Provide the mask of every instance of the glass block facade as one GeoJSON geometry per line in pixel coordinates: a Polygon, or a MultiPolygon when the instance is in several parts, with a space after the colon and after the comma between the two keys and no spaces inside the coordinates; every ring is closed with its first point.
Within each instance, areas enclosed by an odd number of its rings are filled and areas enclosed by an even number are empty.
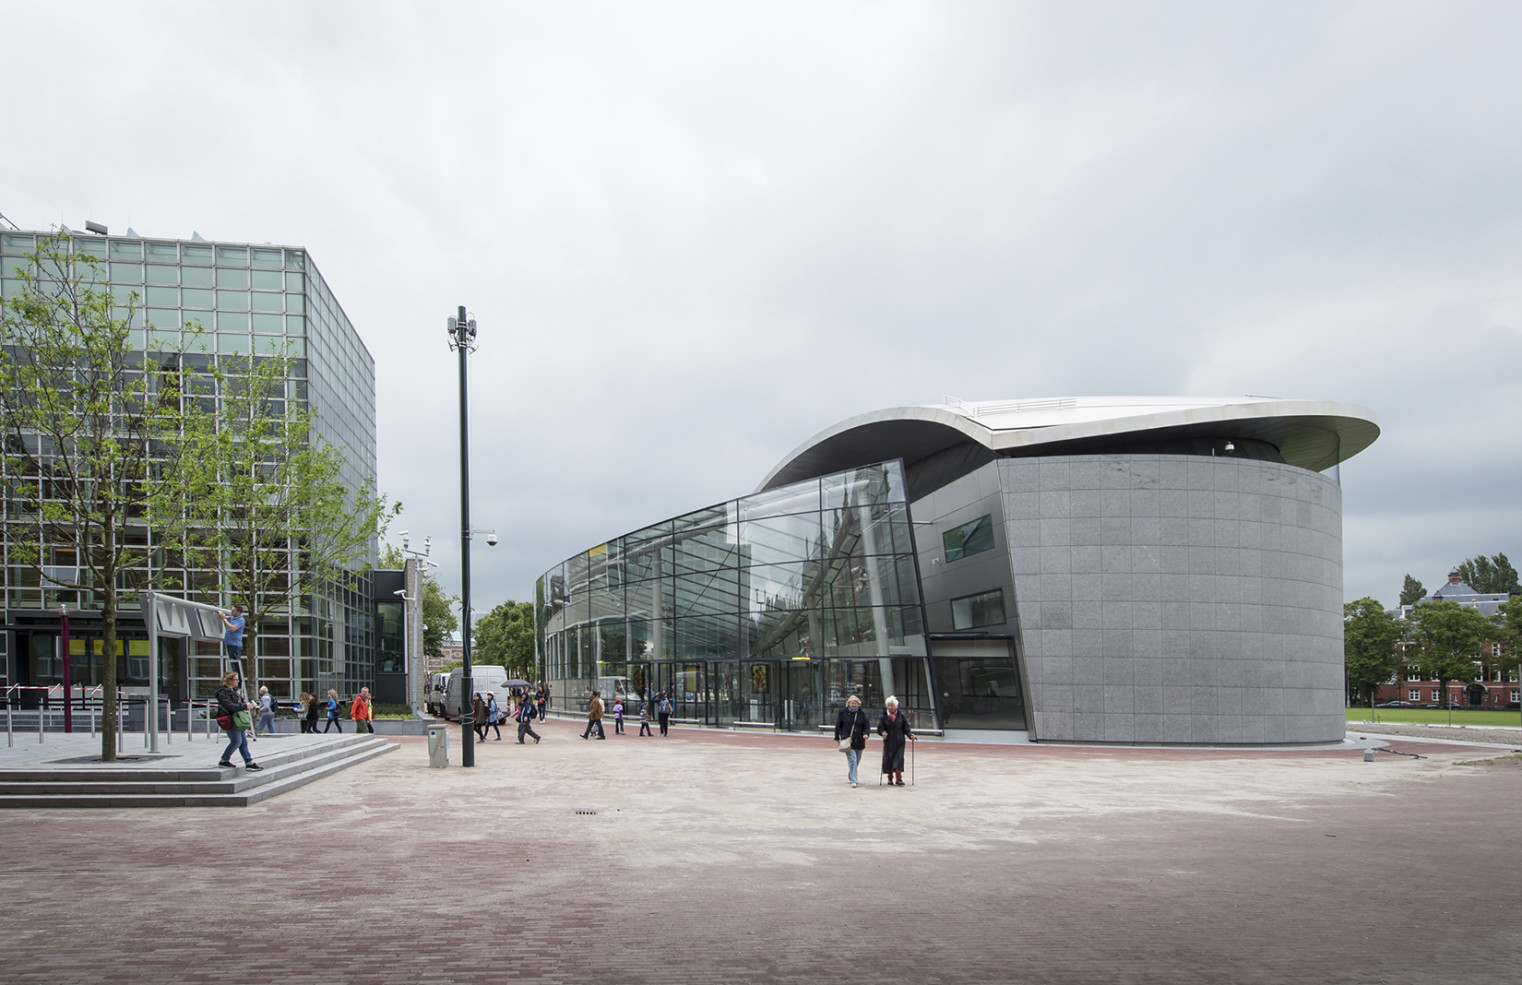
{"type": "MultiPolygon", "coordinates": [[[[344,454],[343,478],[355,489],[376,475],[377,455],[374,360],[305,250],[290,247],[112,236],[76,237],[75,248],[100,260],[122,305],[136,291],[135,342],[151,358],[165,359],[182,348],[182,326],[194,321],[205,331],[180,360],[186,374],[209,370],[220,358],[288,352],[296,359],[284,399],[315,410],[320,436],[344,454]]],[[[370,575],[360,575],[351,585],[329,584],[285,614],[264,618],[258,626],[256,678],[284,701],[303,689],[336,687],[345,696],[374,681],[377,644],[370,575]]],[[[95,684],[100,671],[99,639],[91,637],[89,613],[98,606],[90,594],[44,587],[36,573],[11,562],[9,527],[0,543],[0,603],[3,607],[6,681],[36,686],[57,683],[58,606],[80,609],[70,641],[74,681],[95,684]]],[[[222,670],[216,646],[198,643],[184,658],[160,654],[163,693],[184,697],[209,694],[222,670]]],[[[0,232],[0,294],[10,298],[20,290],[25,253],[35,249],[41,233],[0,232]]],[[[224,597],[213,571],[167,567],[153,573],[154,585],[184,585],[183,595],[225,606],[241,600],[224,597]]],[[[119,619],[127,687],[147,686],[146,636],[134,612],[119,619]]],[[[211,375],[197,380],[206,399],[218,398],[211,375]]],[[[154,531],[138,527],[126,535],[151,546],[154,531]]],[[[121,599],[125,609],[137,607],[134,596],[121,599]]]]}
{"type": "Polygon", "coordinates": [[[627,534],[568,559],[544,574],[536,587],[538,650],[546,678],[565,707],[578,707],[592,688],[637,702],[659,692],[673,699],[677,720],[810,731],[832,722],[851,693],[877,709],[889,693],[933,721],[933,702],[911,524],[901,464],[894,461],[828,475],[703,509],[627,534]]]}

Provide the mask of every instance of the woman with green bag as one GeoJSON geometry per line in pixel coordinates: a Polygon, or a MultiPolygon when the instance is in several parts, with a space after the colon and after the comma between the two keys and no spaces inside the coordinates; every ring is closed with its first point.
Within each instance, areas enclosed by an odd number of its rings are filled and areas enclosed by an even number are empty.
{"type": "Polygon", "coordinates": [[[259,772],[263,768],[253,761],[247,745],[247,733],[252,725],[250,711],[255,707],[239,689],[240,675],[235,671],[231,671],[223,676],[220,686],[215,693],[219,713],[218,724],[226,730],[228,737],[228,744],[222,755],[218,765],[223,768],[233,767],[230,757],[235,750],[241,754],[246,770],[259,772]]]}

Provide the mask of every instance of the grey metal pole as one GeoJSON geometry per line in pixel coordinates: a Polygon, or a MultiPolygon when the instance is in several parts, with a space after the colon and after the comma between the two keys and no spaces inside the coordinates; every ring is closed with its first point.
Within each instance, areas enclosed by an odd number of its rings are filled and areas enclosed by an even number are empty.
{"type": "Polygon", "coordinates": [[[459,404],[461,524],[462,534],[462,674],[461,685],[462,767],[474,767],[474,722],[473,707],[470,703],[473,693],[471,650],[470,555],[471,525],[469,509],[468,406],[467,358],[474,332],[468,320],[465,306],[461,305],[451,331],[451,341],[458,355],[459,404]]]}

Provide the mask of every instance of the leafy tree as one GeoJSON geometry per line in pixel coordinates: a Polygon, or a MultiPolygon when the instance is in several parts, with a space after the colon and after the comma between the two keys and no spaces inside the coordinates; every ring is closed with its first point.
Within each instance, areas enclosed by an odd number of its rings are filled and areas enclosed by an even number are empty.
{"type": "Polygon", "coordinates": [[[1493,618],[1496,648],[1492,656],[1494,668],[1499,670],[1515,679],[1522,661],[1522,595],[1514,595],[1507,602],[1503,603],[1493,618]]]}
{"type": "Polygon", "coordinates": [[[41,241],[18,272],[18,289],[0,302],[0,425],[4,435],[4,463],[0,473],[12,517],[4,533],[11,559],[33,569],[41,586],[75,593],[79,605],[98,601],[102,621],[103,675],[102,759],[115,761],[118,659],[117,618],[121,595],[142,586],[150,548],[140,523],[158,467],[171,466],[179,448],[172,442],[181,410],[176,380],[177,352],[163,353],[163,360],[144,358],[142,328],[132,328],[139,296],[133,291],[118,306],[99,261],[65,234],[41,241]]]}
{"type": "Polygon", "coordinates": [[[507,668],[511,675],[532,679],[534,666],[534,641],[533,604],[528,602],[507,601],[500,604],[476,622],[472,632],[473,660],[485,664],[497,664],[507,668]]]}
{"type": "Polygon", "coordinates": [[[284,354],[222,357],[201,376],[187,375],[182,443],[185,451],[158,486],[152,504],[152,518],[190,566],[215,571],[215,581],[202,587],[202,592],[240,603],[245,611],[245,676],[253,685],[258,624],[268,615],[291,611],[294,602],[318,592],[326,583],[350,583],[353,570],[366,568],[375,539],[400,508],[375,493],[372,476],[356,489],[343,475],[345,456],[319,436],[314,411],[287,387],[294,360],[284,354]]]}
{"type": "Polygon", "coordinates": [[[1446,683],[1453,680],[1470,681],[1476,674],[1475,662],[1482,659],[1482,646],[1494,637],[1495,625],[1475,609],[1445,600],[1417,604],[1411,611],[1409,636],[1416,645],[1415,661],[1425,677],[1439,682],[1439,694],[1447,701],[1446,683]]]}
{"type": "Polygon", "coordinates": [[[1522,593],[1522,585],[1519,585],[1518,574],[1503,552],[1489,557],[1482,555],[1465,560],[1456,569],[1462,580],[1477,592],[1485,594],[1522,593]]]}
{"type": "Polygon", "coordinates": [[[1395,645],[1402,635],[1401,622],[1373,598],[1366,597],[1344,605],[1345,627],[1344,632],[1345,664],[1348,684],[1359,688],[1361,693],[1367,695],[1368,703],[1372,708],[1376,686],[1389,682],[1397,673],[1399,660],[1395,645]]]}
{"type": "Polygon", "coordinates": [[[1408,574],[1406,574],[1399,598],[1399,605],[1404,606],[1413,605],[1420,601],[1426,594],[1426,590],[1420,581],[1408,574]]]}
{"type": "MultiPolygon", "coordinates": [[[[455,612],[459,602],[458,598],[445,592],[425,566],[420,566],[419,575],[423,590],[421,609],[423,624],[423,647],[425,654],[436,659],[441,658],[443,654],[442,647],[445,640],[450,639],[458,628],[458,621],[455,612]]],[[[388,544],[382,549],[379,566],[388,569],[402,569],[405,565],[405,555],[394,545],[388,544]]],[[[443,670],[453,669],[446,666],[443,670]]]]}
{"type": "Polygon", "coordinates": [[[459,626],[456,614],[460,601],[458,597],[446,593],[435,580],[429,579],[423,582],[424,589],[421,609],[423,620],[423,644],[425,653],[435,659],[442,658],[444,641],[452,639],[459,626]]]}

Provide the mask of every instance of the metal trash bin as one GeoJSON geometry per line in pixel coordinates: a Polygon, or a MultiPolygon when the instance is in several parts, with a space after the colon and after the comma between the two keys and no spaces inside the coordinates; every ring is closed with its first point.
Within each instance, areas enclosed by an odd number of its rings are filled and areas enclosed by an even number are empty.
{"type": "Polygon", "coordinates": [[[449,731],[448,726],[435,725],[428,728],[428,745],[430,766],[440,768],[448,766],[449,731]]]}

